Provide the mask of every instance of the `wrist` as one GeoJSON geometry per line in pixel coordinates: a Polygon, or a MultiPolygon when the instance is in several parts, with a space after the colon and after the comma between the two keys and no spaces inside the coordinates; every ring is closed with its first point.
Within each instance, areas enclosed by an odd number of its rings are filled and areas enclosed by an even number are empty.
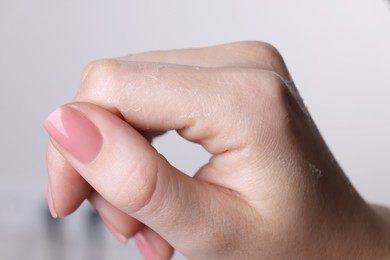
{"type": "Polygon", "coordinates": [[[329,254],[331,258],[346,257],[343,259],[390,259],[390,208],[368,204],[358,193],[344,176],[341,171],[327,184],[333,184],[324,188],[328,196],[326,206],[327,210],[322,211],[326,229],[325,233],[328,238],[330,243],[326,248],[334,248],[329,254]]]}

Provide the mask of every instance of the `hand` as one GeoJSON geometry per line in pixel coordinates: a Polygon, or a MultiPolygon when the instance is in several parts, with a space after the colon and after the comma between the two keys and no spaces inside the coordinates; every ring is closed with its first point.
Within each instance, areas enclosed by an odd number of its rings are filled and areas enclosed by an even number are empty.
{"type": "Polygon", "coordinates": [[[48,149],[49,187],[49,205],[54,216],[64,216],[71,213],[87,198],[97,210],[111,231],[123,242],[137,233],[136,242],[146,259],[165,259],[170,257],[175,249],[192,259],[355,259],[359,258],[376,259],[389,256],[389,225],[383,216],[367,204],[353,188],[331,154],[310,117],[292,82],[280,54],[270,45],[258,42],[243,42],[201,49],[152,52],[93,62],[86,67],[75,102],[63,106],[50,115],[45,124],[51,138],[48,149]],[[184,139],[201,144],[212,156],[209,162],[201,167],[194,177],[189,177],[170,164],[150,143],[153,138],[169,130],[176,130],[184,139]]]}

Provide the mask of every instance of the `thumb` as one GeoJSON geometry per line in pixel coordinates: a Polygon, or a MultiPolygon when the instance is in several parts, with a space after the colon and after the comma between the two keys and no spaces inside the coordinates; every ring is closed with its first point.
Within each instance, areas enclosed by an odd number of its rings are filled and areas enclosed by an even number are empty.
{"type": "MultiPolygon", "coordinates": [[[[229,191],[194,179],[182,173],[167,162],[150,144],[143,136],[128,124],[111,113],[97,106],[87,103],[72,103],[56,110],[48,118],[45,123],[45,127],[49,134],[54,145],[59,151],[90,185],[109,202],[116,207],[150,227],[158,233],[174,247],[188,256],[201,258],[201,254],[210,256],[211,251],[218,250],[217,241],[213,235],[220,237],[233,237],[237,236],[230,223],[238,223],[230,218],[237,218],[236,208],[241,201],[229,191]],[[224,233],[232,233],[230,236],[224,233]]],[[[227,243],[220,241],[221,247],[227,243]]]]}

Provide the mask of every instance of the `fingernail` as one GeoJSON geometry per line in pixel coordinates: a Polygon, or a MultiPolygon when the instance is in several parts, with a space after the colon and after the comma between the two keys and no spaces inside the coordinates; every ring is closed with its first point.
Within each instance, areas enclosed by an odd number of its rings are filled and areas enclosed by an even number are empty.
{"type": "Polygon", "coordinates": [[[50,185],[48,185],[48,191],[47,195],[48,201],[48,207],[52,217],[54,218],[58,218],[58,215],[55,210],[53,201],[52,196],[50,185]]]}
{"type": "Polygon", "coordinates": [[[159,256],[151,245],[146,238],[141,232],[139,232],[134,236],[134,240],[136,244],[138,249],[144,258],[146,260],[159,260],[160,258],[159,256]]]}
{"type": "Polygon", "coordinates": [[[96,157],[100,150],[102,145],[102,137],[99,131],[95,125],[80,112],[68,107],[61,107],[54,111],[46,120],[44,126],[50,136],[61,146],[76,158],[83,163],[89,163],[96,157]]]}
{"type": "Polygon", "coordinates": [[[113,225],[104,217],[100,214],[99,214],[103,222],[107,228],[115,238],[117,238],[121,243],[126,244],[128,240],[124,235],[117,231],[113,225]]]}

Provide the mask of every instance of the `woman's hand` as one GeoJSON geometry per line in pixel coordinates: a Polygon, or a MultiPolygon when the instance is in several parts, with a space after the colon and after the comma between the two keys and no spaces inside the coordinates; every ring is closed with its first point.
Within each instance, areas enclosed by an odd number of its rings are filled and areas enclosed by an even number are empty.
{"type": "Polygon", "coordinates": [[[242,42],[207,48],[171,51],[152,52],[93,62],[85,68],[75,102],[63,106],[50,115],[44,124],[51,138],[48,149],[49,187],[49,205],[54,216],[64,216],[74,211],[87,197],[114,235],[123,242],[137,233],[136,242],[146,259],[165,259],[171,256],[174,248],[192,259],[353,259],[361,258],[376,259],[389,256],[389,226],[381,216],[362,200],[347,179],[331,154],[310,117],[291,80],[280,54],[270,45],[259,42],[242,42]],[[153,137],[174,129],[185,139],[201,144],[212,156],[209,162],[201,167],[194,177],[190,177],[178,170],[153,148],[150,142],[153,137]]]}

